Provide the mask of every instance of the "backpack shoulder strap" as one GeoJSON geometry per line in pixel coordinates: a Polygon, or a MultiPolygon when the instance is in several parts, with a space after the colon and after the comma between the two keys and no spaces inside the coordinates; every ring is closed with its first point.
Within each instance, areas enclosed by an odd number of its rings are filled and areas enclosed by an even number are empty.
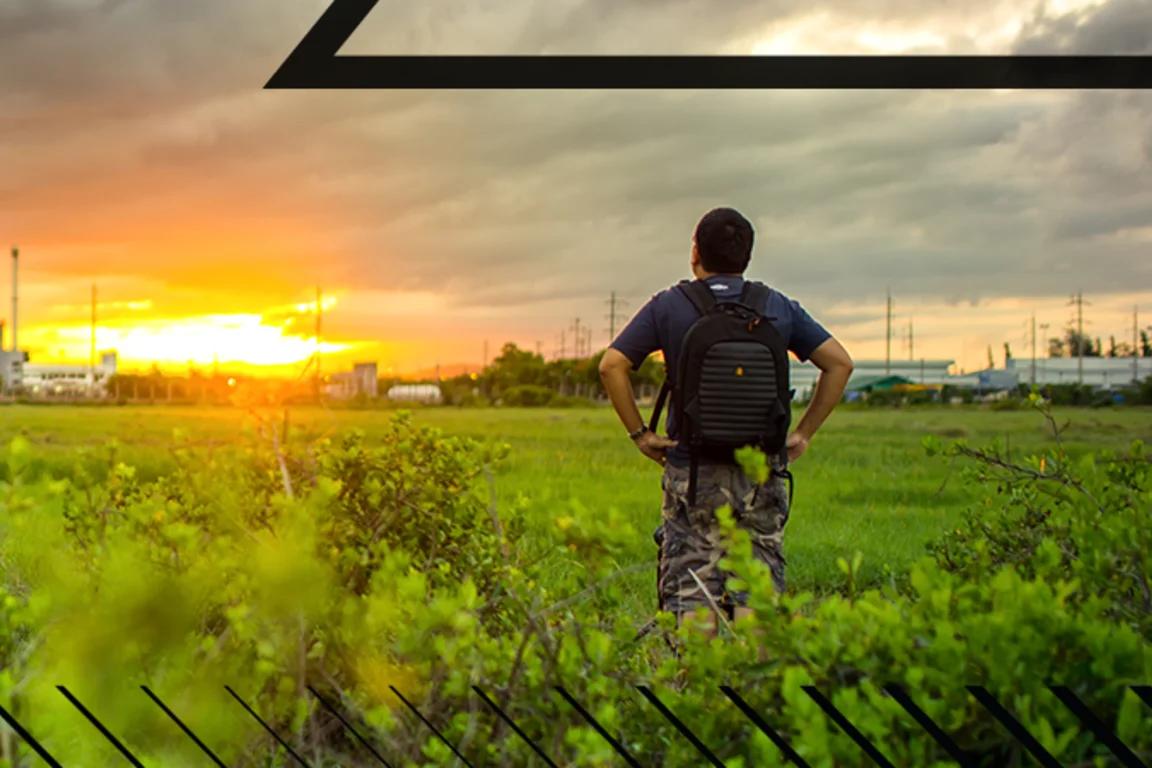
{"type": "Polygon", "coordinates": [[[740,301],[744,305],[760,314],[764,314],[767,301],[771,293],[771,289],[762,283],[750,280],[745,282],[740,301]]]}
{"type": "Polygon", "coordinates": [[[702,316],[706,315],[716,303],[716,296],[708,284],[701,280],[683,281],[675,287],[690,300],[697,311],[702,316]]]}

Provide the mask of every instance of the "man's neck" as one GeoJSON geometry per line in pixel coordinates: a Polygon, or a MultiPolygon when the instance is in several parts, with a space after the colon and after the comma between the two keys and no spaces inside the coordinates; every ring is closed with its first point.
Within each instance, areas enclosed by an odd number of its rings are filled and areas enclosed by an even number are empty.
{"type": "Polygon", "coordinates": [[[730,274],[720,273],[710,273],[701,271],[699,280],[707,280],[713,278],[739,279],[743,279],[743,274],[739,273],[730,274]]]}

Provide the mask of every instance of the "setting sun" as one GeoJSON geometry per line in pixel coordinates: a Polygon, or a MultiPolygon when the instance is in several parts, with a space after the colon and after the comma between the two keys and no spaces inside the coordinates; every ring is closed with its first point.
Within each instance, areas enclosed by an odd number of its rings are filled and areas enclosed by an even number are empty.
{"type": "MultiPolygon", "coordinates": [[[[114,318],[98,322],[96,330],[96,345],[99,350],[116,351],[123,365],[130,369],[155,363],[161,367],[221,364],[266,368],[290,366],[307,361],[318,349],[313,317],[301,318],[301,314],[315,315],[316,302],[258,313],[213,314],[179,318],[114,318]]],[[[40,358],[88,360],[91,341],[91,325],[75,323],[30,329],[27,335],[31,347],[38,349],[40,358]]],[[[323,342],[318,346],[322,354],[340,353],[362,345],[353,343],[323,342]]],[[[336,306],[336,298],[322,299],[322,311],[336,306]]],[[[131,302],[133,310],[150,307],[150,302],[131,302]]],[[[119,305],[127,310],[129,302],[119,305]]]]}

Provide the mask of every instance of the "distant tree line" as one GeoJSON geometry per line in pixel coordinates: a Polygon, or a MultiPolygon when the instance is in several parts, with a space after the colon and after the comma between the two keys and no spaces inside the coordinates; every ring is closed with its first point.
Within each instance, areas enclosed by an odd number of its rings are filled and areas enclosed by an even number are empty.
{"type": "MultiPolygon", "coordinates": [[[[1066,329],[1063,337],[1050,339],[1048,345],[1048,356],[1052,358],[1071,357],[1103,357],[1116,358],[1133,356],[1133,348],[1130,342],[1118,342],[1115,336],[1110,336],[1107,350],[1105,350],[1100,338],[1092,339],[1070,327],[1066,329]]],[[[1152,357],[1152,339],[1150,333],[1152,326],[1139,331],[1139,357],[1152,357]]]]}
{"type": "MultiPolygon", "coordinates": [[[[510,342],[504,345],[499,355],[479,373],[462,375],[441,381],[441,389],[446,402],[456,405],[472,405],[500,402],[509,405],[562,405],[582,401],[602,399],[605,395],[599,376],[599,367],[604,351],[588,357],[547,360],[541,355],[521,348],[510,342]]],[[[632,374],[633,385],[641,399],[654,396],[664,379],[663,363],[655,355],[644,362],[640,369],[632,374]]]]}

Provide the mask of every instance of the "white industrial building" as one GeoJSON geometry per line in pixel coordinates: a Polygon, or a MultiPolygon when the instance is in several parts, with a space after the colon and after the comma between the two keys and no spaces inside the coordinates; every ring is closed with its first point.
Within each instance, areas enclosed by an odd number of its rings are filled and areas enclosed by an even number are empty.
{"type": "Polygon", "coordinates": [[[96,366],[69,364],[49,364],[25,363],[23,367],[22,391],[33,396],[105,396],[107,392],[107,382],[117,373],[117,354],[113,352],[102,355],[100,364],[96,366]]]}
{"type": "Polygon", "coordinates": [[[387,396],[389,400],[401,402],[413,402],[429,404],[438,404],[442,402],[442,393],[439,386],[431,384],[413,384],[411,385],[397,385],[388,390],[387,396]]]}
{"type": "MultiPolygon", "coordinates": [[[[953,382],[954,377],[951,373],[956,363],[951,360],[893,360],[889,362],[882,360],[854,360],[855,368],[849,383],[854,379],[889,375],[902,377],[920,385],[936,387],[953,382]]],[[[818,368],[810,362],[801,363],[793,359],[791,363],[791,386],[796,392],[797,398],[806,399],[810,396],[820,372],[818,368]]]]}
{"type": "MultiPolygon", "coordinates": [[[[1133,381],[1143,381],[1152,376],[1152,357],[1086,357],[1082,359],[1082,377],[1080,359],[1074,358],[1037,358],[1035,362],[1035,377],[1037,385],[1075,384],[1081,382],[1087,386],[1108,389],[1122,388],[1130,385],[1133,381]]],[[[1030,384],[1032,380],[1032,358],[1009,359],[1006,370],[1015,374],[1021,384],[1030,384]]]]}
{"type": "Polygon", "coordinates": [[[0,376],[5,394],[27,394],[35,396],[102,396],[107,394],[107,381],[117,373],[117,354],[113,352],[103,354],[98,365],[37,363],[30,361],[29,352],[18,347],[18,274],[19,250],[13,246],[12,251],[13,278],[12,298],[11,348],[5,348],[3,335],[4,325],[0,322],[0,376]]]}
{"type": "Polygon", "coordinates": [[[20,388],[23,377],[23,370],[27,364],[28,356],[26,352],[6,349],[0,349],[0,380],[5,394],[9,394],[20,388]]]}
{"type": "MultiPolygon", "coordinates": [[[[902,377],[918,385],[934,388],[947,386],[991,392],[1009,390],[1021,385],[1030,385],[1033,380],[1033,361],[1029,358],[1011,358],[1004,369],[991,368],[964,374],[954,373],[955,361],[943,360],[909,361],[857,360],[851,381],[859,378],[889,375],[902,377]]],[[[1132,358],[1084,357],[1082,363],[1082,381],[1085,386],[1106,389],[1116,389],[1129,386],[1134,380],[1143,381],[1152,376],[1152,357],[1132,358]]],[[[1072,384],[1081,381],[1080,362],[1077,358],[1037,358],[1035,362],[1035,381],[1038,386],[1072,384]]],[[[800,399],[809,397],[820,371],[811,363],[800,363],[793,360],[791,370],[792,387],[800,399]]]]}

